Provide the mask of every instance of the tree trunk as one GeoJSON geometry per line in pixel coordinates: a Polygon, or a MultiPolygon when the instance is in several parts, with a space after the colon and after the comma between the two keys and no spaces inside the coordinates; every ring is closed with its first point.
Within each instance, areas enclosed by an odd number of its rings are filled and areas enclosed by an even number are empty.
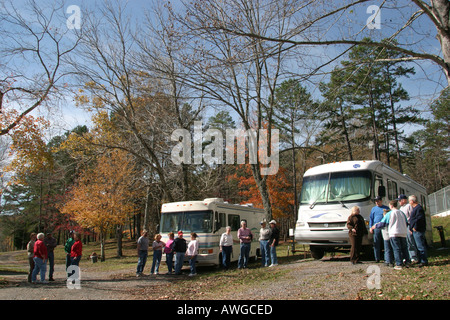
{"type": "Polygon", "coordinates": [[[147,186],[147,192],[145,204],[144,215],[144,229],[149,230],[150,221],[151,207],[151,199],[150,186],[147,186]]]}
{"type": "Polygon", "coordinates": [[[119,225],[117,226],[116,227],[116,232],[117,250],[117,257],[119,257],[119,258],[123,256],[122,244],[123,232],[123,225],[119,225]]]}
{"type": "Polygon", "coordinates": [[[436,17],[436,21],[440,24],[437,26],[437,37],[440,42],[443,56],[446,67],[444,71],[446,74],[448,83],[450,86],[450,2],[447,0],[431,0],[432,10],[432,14],[436,17]]]}
{"type": "Polygon", "coordinates": [[[100,231],[100,236],[101,254],[100,252],[101,256],[101,261],[104,262],[105,260],[105,237],[106,235],[104,231],[100,231]]]}

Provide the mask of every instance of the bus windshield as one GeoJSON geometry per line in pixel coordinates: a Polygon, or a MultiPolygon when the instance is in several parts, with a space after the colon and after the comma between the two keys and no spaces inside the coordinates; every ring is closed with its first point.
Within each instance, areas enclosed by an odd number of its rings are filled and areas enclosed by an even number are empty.
{"type": "Polygon", "coordinates": [[[204,233],[208,233],[212,232],[213,210],[205,210],[203,211],[195,211],[173,212],[163,212],[161,216],[161,226],[160,233],[172,232],[176,233],[177,231],[181,230],[185,233],[198,232],[204,233]]]}
{"type": "Polygon", "coordinates": [[[351,172],[337,172],[321,174],[313,176],[308,176],[304,177],[300,199],[301,204],[308,204],[312,206],[318,203],[349,202],[360,201],[368,199],[370,197],[371,187],[371,175],[370,171],[351,172]]]}

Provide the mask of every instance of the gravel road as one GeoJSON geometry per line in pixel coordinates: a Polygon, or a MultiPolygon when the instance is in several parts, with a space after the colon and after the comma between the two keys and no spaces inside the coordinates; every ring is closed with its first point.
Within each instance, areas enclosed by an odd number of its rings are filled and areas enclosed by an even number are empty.
{"type": "MultiPolygon", "coordinates": [[[[18,273],[0,274],[0,278],[4,278],[7,282],[0,285],[0,300],[28,300],[32,299],[53,300],[122,300],[163,299],[173,297],[169,286],[175,281],[191,281],[193,291],[186,290],[183,299],[238,300],[244,299],[267,300],[352,300],[357,299],[359,290],[365,290],[368,277],[367,271],[372,262],[366,262],[356,265],[351,265],[347,257],[325,258],[321,260],[301,259],[283,263],[273,268],[266,268],[267,272],[273,272],[278,274],[273,281],[257,281],[251,286],[243,284],[238,280],[252,275],[252,268],[229,274],[229,283],[220,294],[208,292],[208,282],[214,280],[214,274],[201,278],[190,278],[185,275],[180,276],[166,275],[148,275],[137,279],[134,274],[134,269],[127,272],[122,271],[112,272],[84,272],[81,264],[81,289],[68,289],[65,277],[64,265],[58,264],[55,268],[55,281],[48,284],[31,284],[26,281],[27,275],[18,273]],[[195,290],[201,286],[202,290],[195,290]]],[[[16,252],[9,255],[1,255],[0,264],[10,264],[15,263],[14,257],[21,252],[16,252]]],[[[391,268],[385,267],[381,264],[377,264],[382,274],[393,272],[391,268]]]]}

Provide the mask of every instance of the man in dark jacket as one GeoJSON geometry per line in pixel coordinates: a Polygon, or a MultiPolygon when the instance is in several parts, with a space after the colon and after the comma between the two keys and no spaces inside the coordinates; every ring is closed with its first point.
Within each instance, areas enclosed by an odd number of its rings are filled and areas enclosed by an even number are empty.
{"type": "Polygon", "coordinates": [[[277,261],[276,246],[278,246],[279,240],[279,234],[280,236],[279,230],[276,225],[276,222],[277,221],[273,220],[269,222],[271,228],[271,232],[269,242],[270,246],[271,264],[269,267],[277,266],[278,265],[277,261]]]}
{"type": "Polygon", "coordinates": [[[425,213],[423,207],[419,204],[415,195],[411,195],[408,200],[413,209],[411,213],[409,223],[410,223],[409,228],[414,238],[419,254],[419,260],[420,266],[428,265],[426,243],[425,238],[426,224],[425,213]]]}
{"type": "Polygon", "coordinates": [[[178,238],[175,239],[173,243],[173,250],[175,253],[175,274],[177,275],[181,274],[181,270],[183,265],[185,255],[187,247],[186,241],[183,237],[183,233],[182,231],[178,231],[178,238]]]}
{"type": "Polygon", "coordinates": [[[52,237],[52,233],[47,233],[47,235],[44,239],[44,244],[46,245],[48,254],[49,270],[49,281],[54,281],[53,277],[54,269],[54,250],[57,245],[57,243],[56,239],[52,237]]]}

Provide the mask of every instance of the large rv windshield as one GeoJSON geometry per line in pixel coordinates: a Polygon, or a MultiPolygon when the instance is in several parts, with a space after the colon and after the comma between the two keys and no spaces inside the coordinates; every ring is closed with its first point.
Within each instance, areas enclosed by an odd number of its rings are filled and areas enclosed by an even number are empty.
{"type": "Polygon", "coordinates": [[[207,233],[212,232],[213,211],[209,210],[205,210],[203,211],[196,211],[174,212],[163,212],[161,216],[161,228],[160,232],[164,233],[169,232],[176,232],[180,230],[184,232],[198,232],[207,233]]]}
{"type": "Polygon", "coordinates": [[[301,204],[305,204],[314,205],[320,203],[359,201],[364,200],[370,197],[371,183],[371,175],[370,171],[359,171],[355,172],[340,172],[326,173],[313,176],[308,176],[304,177],[303,182],[300,200],[301,204]]]}

